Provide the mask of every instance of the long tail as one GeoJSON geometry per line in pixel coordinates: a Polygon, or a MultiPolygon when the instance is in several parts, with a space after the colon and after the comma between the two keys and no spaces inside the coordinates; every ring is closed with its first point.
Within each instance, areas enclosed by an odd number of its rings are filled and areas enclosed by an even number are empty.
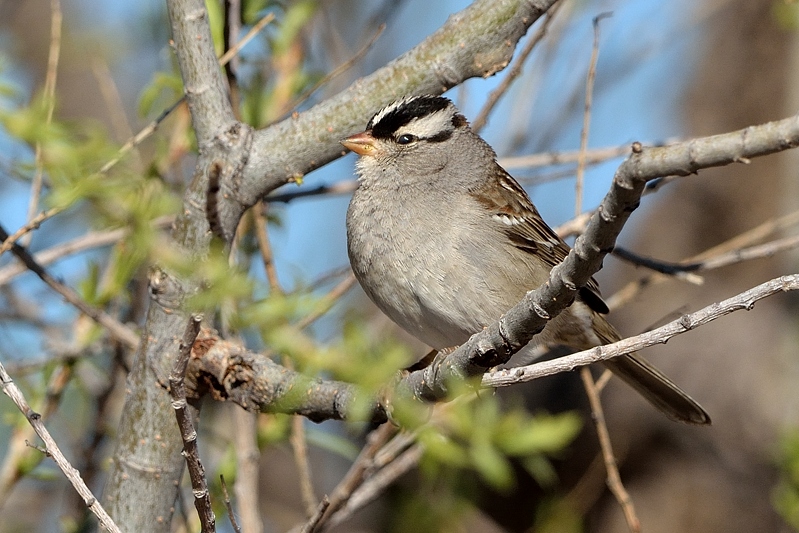
{"type": "MultiPolygon", "coordinates": [[[[711,424],[710,416],[699,404],[659,370],[637,354],[630,354],[602,362],[605,366],[638,392],[653,405],[670,418],[677,421],[693,424],[706,425],[711,424]]],[[[619,333],[600,315],[594,315],[594,321],[595,331],[605,343],[609,343],[620,339],[619,333]]]]}

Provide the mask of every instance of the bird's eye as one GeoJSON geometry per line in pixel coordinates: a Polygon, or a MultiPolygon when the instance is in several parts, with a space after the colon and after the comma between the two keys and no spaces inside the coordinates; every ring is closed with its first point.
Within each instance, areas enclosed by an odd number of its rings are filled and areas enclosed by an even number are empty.
{"type": "Polygon", "coordinates": [[[396,142],[401,145],[406,145],[411,143],[417,140],[416,136],[409,134],[403,134],[398,137],[396,142]]]}

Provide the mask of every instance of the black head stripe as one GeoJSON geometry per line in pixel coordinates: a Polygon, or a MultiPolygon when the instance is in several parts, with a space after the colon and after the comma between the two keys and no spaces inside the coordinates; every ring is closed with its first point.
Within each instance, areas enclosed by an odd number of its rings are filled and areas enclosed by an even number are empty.
{"type": "Polygon", "coordinates": [[[391,138],[396,131],[413,120],[447,108],[452,103],[449,99],[437,96],[421,96],[392,103],[386,108],[375,115],[369,123],[366,130],[371,130],[373,137],[386,139],[391,138]]]}

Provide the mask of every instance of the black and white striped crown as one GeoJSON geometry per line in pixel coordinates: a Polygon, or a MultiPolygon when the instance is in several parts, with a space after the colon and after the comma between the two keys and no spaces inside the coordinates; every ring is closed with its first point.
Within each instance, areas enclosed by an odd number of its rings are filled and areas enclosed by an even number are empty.
{"type": "Polygon", "coordinates": [[[398,139],[402,134],[411,135],[418,139],[432,141],[443,141],[450,137],[455,129],[466,125],[466,119],[458,111],[450,100],[444,97],[428,95],[406,97],[389,104],[374,115],[367,125],[367,129],[375,138],[384,139],[398,139]]]}

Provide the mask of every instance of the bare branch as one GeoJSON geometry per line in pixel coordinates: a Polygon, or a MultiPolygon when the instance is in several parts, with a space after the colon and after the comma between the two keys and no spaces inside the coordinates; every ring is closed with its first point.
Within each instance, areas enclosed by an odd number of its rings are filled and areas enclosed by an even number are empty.
{"type": "MultiPolygon", "coordinates": [[[[72,289],[54,278],[40,265],[36,261],[27,249],[12,241],[10,247],[15,256],[31,271],[35,273],[38,277],[66,300],[80,311],[106,329],[112,337],[121,342],[131,349],[137,349],[139,342],[139,336],[125,325],[103,311],[88,304],[72,289]]],[[[7,241],[11,239],[5,230],[0,225],[0,239],[7,241]]]]}
{"type": "MultiPolygon", "coordinates": [[[[60,0],[51,0],[51,28],[47,70],[43,92],[47,109],[45,121],[48,126],[51,124],[55,107],[55,93],[58,67],[61,49],[62,25],[63,17],[60,0]]],[[[31,195],[28,207],[27,218],[29,222],[36,217],[44,179],[44,168],[43,153],[41,144],[38,140],[35,145],[34,163],[35,171],[31,186],[31,195]]],[[[22,240],[21,245],[29,246],[32,234],[28,233],[22,240]]]]}
{"type": "Polygon", "coordinates": [[[271,291],[275,294],[283,294],[284,292],[280,284],[275,266],[272,250],[267,228],[267,218],[265,214],[266,204],[259,210],[260,204],[253,212],[253,221],[256,237],[261,255],[264,268],[271,291]]]}
{"type": "MultiPolygon", "coordinates": [[[[519,168],[540,167],[575,163],[579,162],[581,150],[572,150],[570,151],[562,151],[548,152],[528,155],[498,158],[498,162],[506,169],[515,168],[519,168]]],[[[631,149],[630,145],[618,146],[589,149],[585,149],[585,159],[587,164],[603,162],[618,157],[631,155],[631,149]]]]}
{"type": "Polygon", "coordinates": [[[581,215],[582,210],[582,199],[583,193],[584,173],[586,165],[586,154],[590,125],[594,83],[596,76],[596,67],[598,59],[599,47],[599,23],[601,19],[611,15],[608,13],[603,13],[593,18],[593,26],[594,34],[592,50],[586,82],[586,90],[583,117],[583,122],[580,137],[580,145],[577,170],[576,174],[575,195],[575,216],[581,215]]]}
{"type": "Polygon", "coordinates": [[[210,533],[215,531],[215,519],[210,500],[204,468],[201,462],[197,445],[197,434],[188,408],[184,383],[184,379],[194,342],[199,332],[202,319],[202,315],[191,315],[180,344],[179,355],[175,362],[172,372],[169,377],[170,393],[173,400],[172,406],[175,412],[183,442],[183,454],[187,463],[197,510],[200,520],[203,533],[210,533]]]}
{"type": "Polygon", "coordinates": [[[472,128],[475,132],[479,132],[487,123],[488,117],[498,102],[522,72],[523,65],[531,53],[546,35],[550,25],[557,11],[562,4],[555,4],[550,9],[543,22],[534,35],[529,38],[527,43],[521,51],[497,88],[490,93],[485,103],[477,116],[472,123],[472,128]]]}
{"type": "Polygon", "coordinates": [[[582,367],[580,374],[591,406],[592,417],[597,433],[607,474],[607,484],[622,509],[626,521],[631,533],[640,533],[641,529],[640,522],[636,514],[632,501],[621,480],[612,446],[608,429],[606,424],[603,410],[599,395],[599,386],[595,383],[588,367],[582,367]]]}
{"type": "Polygon", "coordinates": [[[299,329],[303,329],[309,326],[330,310],[335,303],[355,285],[356,280],[354,274],[350,272],[348,276],[334,287],[326,294],[322,298],[314,310],[300,320],[296,325],[299,329]]]}
{"type": "Polygon", "coordinates": [[[610,344],[590,349],[549,361],[488,373],[483,376],[482,385],[486,387],[499,387],[529,381],[557,373],[570,371],[576,368],[636,351],[658,344],[664,344],[673,337],[701,326],[735,311],[744,310],[751,310],[757,301],[781,292],[799,289],[799,274],[792,274],[771,280],[721,302],[712,304],[696,312],[684,315],[680,318],[654,330],[610,344]]]}
{"type": "MultiPolygon", "coordinates": [[[[743,252],[747,247],[779,230],[785,229],[799,222],[799,210],[777,218],[768,220],[749,230],[710,248],[701,253],[683,260],[681,264],[714,262],[718,259],[737,252],[743,252]]],[[[605,300],[611,310],[618,308],[626,302],[630,301],[645,287],[671,279],[665,275],[654,273],[640,279],[634,280],[605,300]]],[[[775,252],[784,249],[775,243],[781,242],[785,244],[789,237],[783,240],[774,241],[775,252]]],[[[746,252],[747,259],[757,258],[755,254],[746,252]]],[[[758,247],[752,246],[750,250],[754,250],[758,247]]]]}
{"type": "MultiPolygon", "coordinates": [[[[129,228],[117,228],[119,229],[89,232],[69,241],[56,245],[36,253],[33,257],[36,263],[44,267],[70,255],[91,249],[109,245],[120,241],[130,233],[129,228]]],[[[19,262],[0,267],[0,286],[5,285],[19,275],[28,271],[23,263],[19,262]]],[[[153,221],[153,227],[164,229],[174,223],[174,216],[164,216],[153,221]]]]}
{"type": "Polygon", "coordinates": [[[220,482],[222,489],[224,498],[224,502],[226,507],[231,524],[235,533],[241,533],[242,530],[237,522],[229,496],[226,483],[224,477],[224,475],[220,474],[220,482]]]}
{"type": "Polygon", "coordinates": [[[777,253],[788,250],[799,246],[799,235],[793,235],[765,243],[745,248],[733,250],[701,261],[687,261],[672,263],[656,260],[638,255],[625,249],[616,247],[613,253],[619,257],[640,266],[644,266],[662,274],[673,275],[716,269],[740,262],[761,258],[770,257],[777,253]]]}
{"type": "Polygon", "coordinates": [[[3,242],[0,246],[0,255],[2,255],[13,247],[16,242],[26,234],[36,229],[46,220],[62,212],[66,207],[53,207],[42,212],[32,218],[24,225],[11,235],[6,234],[2,238],[3,242]]]}
{"type": "Polygon", "coordinates": [[[291,431],[289,439],[292,449],[298,474],[302,501],[309,519],[313,518],[316,514],[318,510],[317,501],[314,491],[313,486],[304,426],[304,419],[299,416],[293,416],[291,423],[291,431]]]}
{"type": "Polygon", "coordinates": [[[337,525],[350,518],[354,513],[373,501],[401,476],[417,466],[424,450],[422,446],[417,443],[404,450],[400,455],[371,475],[352,495],[345,505],[331,517],[330,522],[331,527],[337,525]]]}
{"type": "Polygon", "coordinates": [[[111,532],[119,533],[121,531],[103,508],[83,481],[80,474],[68,461],[42,422],[41,415],[33,411],[21,392],[0,362],[0,385],[3,391],[18,407],[45,445],[45,451],[56,463],[82,498],[86,505],[99,520],[102,527],[111,532]]]}
{"type": "Polygon", "coordinates": [[[332,492],[330,496],[325,498],[319,506],[319,510],[325,508],[319,520],[313,519],[303,528],[303,532],[311,533],[326,528],[328,520],[344,506],[357,488],[361,486],[367,476],[367,472],[373,467],[374,458],[382,447],[396,433],[397,428],[390,423],[385,423],[370,433],[367,439],[367,443],[347,473],[332,492]]]}
{"type": "Polygon", "coordinates": [[[258,413],[252,413],[236,407],[234,415],[235,432],[234,439],[237,467],[235,480],[233,489],[236,496],[242,527],[247,533],[260,533],[264,530],[260,514],[259,495],[259,476],[260,452],[257,442],[258,422],[258,413]]]}

